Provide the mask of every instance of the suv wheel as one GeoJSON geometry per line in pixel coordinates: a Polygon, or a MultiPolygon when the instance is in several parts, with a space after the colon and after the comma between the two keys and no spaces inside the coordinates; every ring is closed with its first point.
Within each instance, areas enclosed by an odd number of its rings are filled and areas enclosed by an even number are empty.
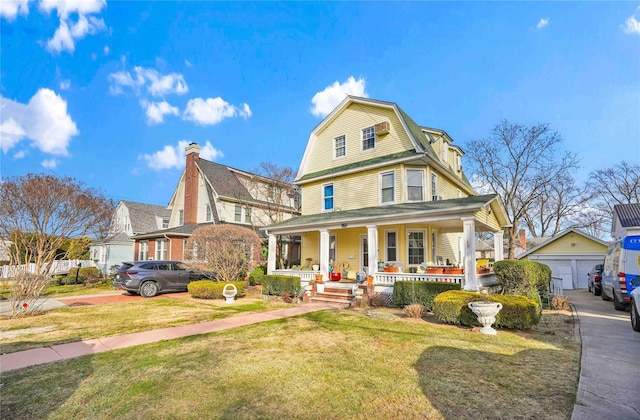
{"type": "Polygon", "coordinates": [[[619,311],[623,311],[626,310],[626,307],[624,303],[620,303],[617,298],[615,291],[613,293],[613,300],[614,308],[619,311]]]}
{"type": "Polygon", "coordinates": [[[601,296],[602,300],[607,301],[611,300],[611,299],[607,297],[606,293],[603,287],[601,289],[601,296]]]}
{"type": "Polygon", "coordinates": [[[640,317],[638,313],[636,305],[632,302],[631,315],[631,321],[632,327],[635,331],[640,332],[640,317]]]}
{"type": "Polygon", "coordinates": [[[152,281],[148,281],[144,283],[140,287],[139,291],[140,295],[144,297],[152,297],[158,294],[159,289],[157,283],[156,283],[152,281]]]}
{"type": "Polygon", "coordinates": [[[601,287],[596,287],[595,284],[593,288],[594,296],[600,296],[601,294],[601,287]]]}

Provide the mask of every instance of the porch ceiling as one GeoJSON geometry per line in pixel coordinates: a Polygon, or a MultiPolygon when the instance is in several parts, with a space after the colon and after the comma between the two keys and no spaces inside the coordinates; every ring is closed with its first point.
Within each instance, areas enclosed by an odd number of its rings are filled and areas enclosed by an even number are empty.
{"type": "MultiPolygon", "coordinates": [[[[333,229],[362,227],[370,225],[382,226],[396,224],[417,224],[422,223],[440,227],[444,231],[462,231],[462,218],[473,217],[474,213],[490,205],[499,197],[495,194],[485,195],[446,200],[389,205],[300,216],[272,225],[266,228],[269,233],[276,234],[295,234],[320,229],[333,229]]],[[[476,217],[476,231],[482,231],[494,230],[476,217]]]]}

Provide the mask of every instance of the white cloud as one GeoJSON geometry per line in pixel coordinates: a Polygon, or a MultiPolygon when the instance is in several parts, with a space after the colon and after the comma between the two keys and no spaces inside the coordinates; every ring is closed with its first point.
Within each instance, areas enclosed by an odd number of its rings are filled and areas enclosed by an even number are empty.
{"type": "Polygon", "coordinates": [[[66,79],[67,80],[61,80],[59,85],[61,90],[67,90],[70,88],[71,84],[70,80],[66,79]]]}
{"type": "Polygon", "coordinates": [[[252,116],[252,112],[248,104],[245,103],[241,105],[241,108],[230,104],[220,97],[203,99],[201,98],[190,99],[183,114],[184,119],[203,125],[213,125],[219,123],[224,119],[238,116],[246,119],[252,116]]]}
{"type": "Polygon", "coordinates": [[[640,14],[640,7],[636,8],[636,12],[625,21],[625,25],[623,27],[624,32],[628,34],[640,34],[640,22],[638,18],[636,16],[640,14]]]}
{"type": "Polygon", "coordinates": [[[536,26],[539,30],[540,29],[548,25],[550,19],[548,17],[546,18],[541,18],[537,24],[536,26]]]}
{"type": "Polygon", "coordinates": [[[157,70],[137,66],[134,68],[135,78],[127,71],[122,71],[110,74],[109,77],[111,84],[109,89],[112,94],[120,94],[124,93],[124,88],[131,88],[137,96],[140,96],[140,88],[145,87],[147,92],[155,97],[161,97],[168,94],[183,94],[188,92],[188,86],[183,76],[177,73],[172,73],[164,75],[159,73],[157,70]]]}
{"type": "Polygon", "coordinates": [[[99,13],[106,4],[106,0],[42,0],[39,6],[42,11],[49,13],[53,10],[56,10],[60,23],[52,38],[46,43],[46,49],[52,53],[60,53],[63,51],[73,53],[75,49],[75,45],[76,41],[82,39],[88,34],[95,34],[106,29],[106,25],[103,19],[88,15],[99,13]],[[78,14],[77,21],[74,23],[69,16],[72,14],[78,14]]]}
{"type": "Polygon", "coordinates": [[[189,60],[185,59],[185,64],[186,66],[191,68],[192,67],[193,67],[192,63],[189,60]]]}
{"type": "Polygon", "coordinates": [[[28,5],[29,0],[2,0],[0,3],[0,17],[4,17],[6,20],[11,21],[15,19],[18,14],[27,16],[29,12],[28,5]]]}
{"type": "MultiPolygon", "coordinates": [[[[152,154],[146,154],[139,156],[139,159],[147,162],[147,166],[153,170],[159,171],[165,169],[180,169],[184,167],[186,159],[185,152],[186,147],[192,142],[185,140],[180,140],[177,146],[166,145],[164,148],[152,154]]],[[[224,156],[222,152],[214,148],[208,140],[201,149],[200,157],[204,159],[211,160],[224,156]]]]}
{"type": "Polygon", "coordinates": [[[54,159],[46,159],[41,162],[41,166],[48,169],[55,169],[57,165],[57,161],[54,159]]]}
{"type": "Polygon", "coordinates": [[[323,117],[327,116],[347,95],[351,95],[363,97],[368,97],[368,95],[365,91],[366,85],[366,80],[362,77],[357,80],[351,75],[345,82],[341,84],[337,81],[327,87],[322,91],[315,94],[311,101],[313,105],[310,110],[313,115],[323,117]]]}
{"type": "Polygon", "coordinates": [[[164,122],[164,115],[174,115],[179,116],[180,114],[178,107],[171,106],[168,102],[164,101],[160,102],[150,102],[145,100],[141,100],[140,104],[144,110],[145,109],[148,124],[158,124],[164,122]]]}
{"type": "Polygon", "coordinates": [[[110,48],[107,44],[103,49],[103,51],[105,56],[109,55],[110,52],[110,48]]]}
{"type": "Polygon", "coordinates": [[[79,15],[78,22],[69,24],[66,19],[60,19],[60,25],[52,37],[47,43],[47,51],[58,53],[65,51],[72,53],[75,49],[75,41],[83,38],[88,34],[92,35],[105,29],[106,26],[103,20],[92,16],[88,18],[83,15],[79,15]]]}
{"type": "Polygon", "coordinates": [[[79,134],[76,125],[67,112],[67,102],[51,90],[43,88],[37,91],[27,104],[22,104],[0,96],[1,119],[0,124],[0,147],[5,153],[25,138],[32,140],[32,144],[44,153],[66,156],[71,137],[79,134]]]}
{"type": "Polygon", "coordinates": [[[14,154],[14,159],[21,159],[25,157],[26,156],[26,152],[25,150],[21,150],[14,154]]]}

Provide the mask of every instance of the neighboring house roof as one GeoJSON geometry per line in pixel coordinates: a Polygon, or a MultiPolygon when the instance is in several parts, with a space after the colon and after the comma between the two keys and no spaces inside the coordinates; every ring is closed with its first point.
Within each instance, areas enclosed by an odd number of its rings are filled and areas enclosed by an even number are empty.
{"type": "Polygon", "coordinates": [[[202,159],[199,159],[196,163],[202,174],[207,180],[212,187],[219,196],[246,201],[253,201],[253,198],[231,169],[225,165],[220,164],[202,159]]]}
{"type": "Polygon", "coordinates": [[[640,227],[640,203],[633,203],[629,204],[618,204],[614,206],[614,213],[617,217],[622,227],[628,228],[631,227],[640,227]]]}
{"type": "Polygon", "coordinates": [[[108,244],[106,243],[127,242],[132,242],[132,240],[126,233],[121,231],[112,237],[111,237],[104,241],[98,242],[96,243],[108,244]]]}
{"type": "Polygon", "coordinates": [[[475,243],[475,247],[476,251],[492,251],[494,250],[494,246],[480,239],[476,239],[475,243]]]}
{"type": "MultiPolygon", "coordinates": [[[[248,229],[253,229],[249,226],[240,224],[222,222],[217,224],[209,222],[197,224],[185,225],[172,228],[164,229],[133,236],[135,240],[155,238],[159,239],[165,237],[165,235],[169,237],[182,237],[189,238],[197,228],[208,226],[215,225],[222,225],[224,224],[242,227],[248,229]]],[[[253,230],[257,233],[260,238],[266,238],[266,235],[262,229],[256,227],[253,230]]]]}
{"type": "Polygon", "coordinates": [[[331,226],[347,224],[351,227],[355,225],[365,225],[377,222],[383,222],[393,223],[394,219],[405,218],[414,216],[418,217],[439,216],[446,214],[452,215],[461,212],[472,212],[477,211],[488,205],[501,205],[496,193],[487,195],[475,196],[445,200],[387,205],[357,209],[319,213],[295,217],[285,221],[271,225],[266,229],[270,232],[285,232],[299,229],[308,230],[313,227],[331,226]]]}
{"type": "MultiPolygon", "coordinates": [[[[332,121],[351,103],[357,103],[375,106],[380,106],[393,109],[405,129],[415,148],[414,150],[408,150],[336,167],[303,175],[299,172],[295,181],[301,183],[314,179],[362,168],[403,159],[420,158],[426,156],[440,168],[456,179],[461,179],[448,165],[441,162],[431,144],[436,139],[422,130],[436,131],[449,137],[444,130],[433,129],[419,126],[414,120],[395,103],[384,101],[348,95],[311,133],[310,140],[328,124],[332,121]]],[[[312,141],[308,141],[300,168],[301,172],[304,168],[306,159],[310,159],[309,154],[312,141]]],[[[475,191],[466,176],[462,173],[462,184],[471,191],[475,191]]]]}
{"type": "Polygon", "coordinates": [[[542,242],[525,252],[517,256],[516,258],[521,259],[552,243],[553,242],[558,240],[568,234],[573,233],[584,237],[608,247],[609,243],[600,239],[583,232],[579,230],[571,228],[572,229],[567,229],[550,238],[534,238],[537,239],[541,239],[542,242]]]}
{"type": "Polygon", "coordinates": [[[164,206],[148,204],[130,201],[122,200],[122,203],[127,206],[129,213],[129,217],[132,228],[133,234],[143,233],[159,229],[158,228],[156,217],[170,217],[171,211],[164,206]]]}

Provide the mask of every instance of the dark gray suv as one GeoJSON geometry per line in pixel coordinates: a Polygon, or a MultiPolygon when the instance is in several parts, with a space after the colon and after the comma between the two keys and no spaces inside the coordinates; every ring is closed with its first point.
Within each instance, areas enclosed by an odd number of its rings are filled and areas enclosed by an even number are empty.
{"type": "Polygon", "coordinates": [[[171,291],[186,291],[188,282],[204,278],[203,274],[197,271],[191,270],[183,263],[178,261],[159,261],[145,261],[125,262],[116,271],[113,285],[117,288],[122,289],[134,294],[138,294],[144,297],[153,297],[159,293],[171,291]]]}

